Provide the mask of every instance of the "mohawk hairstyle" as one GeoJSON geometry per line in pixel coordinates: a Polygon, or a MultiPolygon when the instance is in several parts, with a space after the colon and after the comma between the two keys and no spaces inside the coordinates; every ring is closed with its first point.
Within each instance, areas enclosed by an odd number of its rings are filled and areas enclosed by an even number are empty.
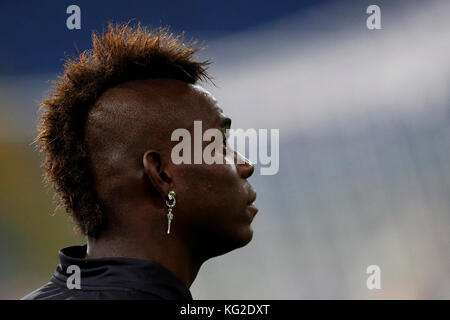
{"type": "Polygon", "coordinates": [[[207,71],[208,61],[198,62],[193,60],[195,53],[203,48],[196,47],[196,42],[183,43],[183,35],[175,36],[165,27],[152,31],[140,25],[132,27],[127,24],[109,24],[107,30],[100,34],[93,32],[92,37],[93,48],[83,52],[65,62],[63,75],[58,76],[50,93],[41,103],[41,114],[36,141],[45,156],[43,164],[45,181],[54,187],[60,199],[58,207],[64,207],[68,213],[72,215],[82,233],[96,238],[106,223],[106,217],[95,191],[93,179],[89,167],[89,155],[84,140],[84,131],[88,112],[103,92],[121,83],[133,80],[153,78],[170,78],[194,84],[199,80],[212,80],[207,71]]]}

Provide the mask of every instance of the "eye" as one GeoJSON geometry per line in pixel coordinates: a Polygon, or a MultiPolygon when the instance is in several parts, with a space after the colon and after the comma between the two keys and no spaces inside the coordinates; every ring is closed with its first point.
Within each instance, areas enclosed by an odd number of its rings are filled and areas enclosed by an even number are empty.
{"type": "Polygon", "coordinates": [[[228,130],[224,130],[223,135],[223,144],[226,148],[227,145],[227,142],[229,134],[228,135],[228,130]]]}

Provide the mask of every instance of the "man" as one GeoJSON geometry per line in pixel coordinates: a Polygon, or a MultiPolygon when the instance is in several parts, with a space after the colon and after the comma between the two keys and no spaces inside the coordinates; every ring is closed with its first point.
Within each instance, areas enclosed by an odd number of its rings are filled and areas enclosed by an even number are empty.
{"type": "Polygon", "coordinates": [[[66,63],[64,72],[57,82],[52,95],[42,102],[43,113],[37,139],[46,157],[44,165],[47,180],[54,185],[66,210],[72,214],[80,229],[87,237],[87,245],[68,247],[60,251],[60,263],[49,283],[29,294],[23,299],[192,299],[189,289],[203,262],[212,257],[220,255],[245,245],[252,239],[253,232],[250,225],[257,211],[253,203],[257,195],[247,181],[254,171],[253,166],[226,145],[225,137],[219,157],[230,160],[211,164],[174,163],[171,150],[178,142],[171,139],[173,131],[182,127],[192,133],[195,121],[201,121],[203,130],[214,128],[225,133],[232,121],[225,117],[212,95],[195,83],[210,78],[206,70],[208,62],[197,62],[192,58],[198,49],[186,44],[163,29],[152,32],[139,25],[134,28],[127,25],[109,25],[106,34],[93,34],[93,49],[66,63]]]}

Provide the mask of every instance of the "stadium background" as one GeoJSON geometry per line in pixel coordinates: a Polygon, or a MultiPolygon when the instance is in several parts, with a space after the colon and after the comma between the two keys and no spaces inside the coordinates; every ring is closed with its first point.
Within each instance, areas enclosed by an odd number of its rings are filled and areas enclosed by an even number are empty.
{"type": "Polygon", "coordinates": [[[251,180],[259,194],[257,201],[260,212],[254,222],[254,239],[248,246],[205,263],[191,289],[195,299],[309,299],[450,298],[449,256],[450,188],[450,8],[450,1],[384,1],[380,0],[328,1],[129,1],[124,2],[102,1],[3,1],[0,5],[0,34],[2,41],[0,53],[0,299],[17,299],[46,282],[57,264],[57,251],[61,247],[84,242],[83,238],[72,233],[73,224],[63,211],[53,212],[52,191],[41,184],[40,156],[31,144],[35,132],[38,104],[58,72],[66,55],[88,48],[91,29],[101,30],[110,21],[125,22],[133,18],[152,28],[169,24],[174,32],[186,31],[186,38],[203,39],[208,47],[200,56],[214,60],[211,70],[218,88],[207,86],[217,97],[236,128],[280,128],[280,171],[274,176],[255,175],[251,180]],[[80,5],[82,30],[66,29],[66,8],[71,4],[80,5]],[[382,30],[368,30],[366,9],[371,3],[381,6],[382,30]],[[381,290],[367,290],[366,285],[366,267],[373,264],[381,267],[381,290]]]}

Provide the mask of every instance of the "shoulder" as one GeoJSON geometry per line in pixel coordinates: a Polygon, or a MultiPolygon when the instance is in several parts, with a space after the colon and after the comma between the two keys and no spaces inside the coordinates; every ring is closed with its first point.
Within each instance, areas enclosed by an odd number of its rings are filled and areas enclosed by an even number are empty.
{"type": "Polygon", "coordinates": [[[63,287],[50,281],[46,284],[23,297],[21,300],[162,300],[162,298],[156,295],[131,289],[121,290],[108,288],[92,290],[73,289],[71,290],[66,287],[63,287]]]}
{"type": "Polygon", "coordinates": [[[64,290],[62,290],[59,286],[52,282],[48,282],[48,283],[28,294],[21,299],[22,300],[46,300],[61,299],[65,299],[66,294],[64,290]]]}

